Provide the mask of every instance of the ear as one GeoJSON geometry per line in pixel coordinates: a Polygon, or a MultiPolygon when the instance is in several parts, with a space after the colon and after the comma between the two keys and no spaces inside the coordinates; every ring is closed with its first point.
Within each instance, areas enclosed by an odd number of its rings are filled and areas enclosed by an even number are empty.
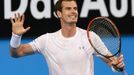
{"type": "Polygon", "coordinates": [[[61,18],[62,14],[61,16],[61,11],[57,11],[56,13],[57,13],[58,18],[61,18]]]}

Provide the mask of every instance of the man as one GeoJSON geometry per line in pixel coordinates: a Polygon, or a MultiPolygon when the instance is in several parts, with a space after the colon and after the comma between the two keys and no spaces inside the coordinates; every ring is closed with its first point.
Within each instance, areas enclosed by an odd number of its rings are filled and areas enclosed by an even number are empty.
{"type": "MultiPolygon", "coordinates": [[[[30,27],[27,27],[25,30],[23,26],[24,19],[24,15],[20,16],[20,14],[18,14],[18,18],[16,13],[14,19],[11,19],[12,25],[12,37],[10,42],[11,48],[10,47],[11,55],[14,57],[20,57],[31,54],[37,53],[41,53],[45,58],[48,64],[49,70],[49,74],[52,75],[94,75],[93,58],[94,51],[87,40],[86,33],[86,31],[80,28],[76,27],[76,25],[78,17],[78,12],[77,7],[76,0],[59,0],[56,5],[56,11],[55,11],[60,21],[61,25],[61,29],[53,33],[47,33],[40,36],[31,42],[26,44],[20,44],[22,35],[30,29],[30,27]]],[[[108,65],[112,67],[112,64],[116,64],[118,68],[122,68],[124,67],[123,56],[122,54],[119,58],[115,58],[115,57],[112,58],[112,62],[108,61],[107,62],[105,58],[101,58],[104,59],[107,63],[108,65]]],[[[91,34],[95,35],[94,33],[91,34]]],[[[97,36],[92,36],[95,37],[97,36]]]]}

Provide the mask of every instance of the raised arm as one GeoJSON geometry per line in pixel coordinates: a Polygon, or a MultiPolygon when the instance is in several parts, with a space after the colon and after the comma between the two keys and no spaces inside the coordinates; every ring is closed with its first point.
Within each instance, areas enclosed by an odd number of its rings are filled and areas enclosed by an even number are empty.
{"type": "Polygon", "coordinates": [[[15,58],[19,57],[31,54],[33,53],[32,47],[28,44],[21,44],[21,38],[23,34],[27,32],[30,28],[31,27],[24,28],[23,25],[25,18],[25,16],[24,15],[20,16],[19,12],[18,14],[15,14],[15,18],[14,19],[12,18],[10,19],[12,24],[12,36],[10,42],[10,52],[12,57],[17,57],[15,58]]]}

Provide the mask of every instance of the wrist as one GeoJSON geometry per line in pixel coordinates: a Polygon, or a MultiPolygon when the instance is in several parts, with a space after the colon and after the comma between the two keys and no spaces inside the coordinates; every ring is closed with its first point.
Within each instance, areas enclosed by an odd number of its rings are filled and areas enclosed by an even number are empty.
{"type": "Polygon", "coordinates": [[[12,36],[10,42],[10,46],[14,48],[18,48],[19,47],[21,43],[21,39],[22,35],[17,35],[12,32],[12,36]]]}

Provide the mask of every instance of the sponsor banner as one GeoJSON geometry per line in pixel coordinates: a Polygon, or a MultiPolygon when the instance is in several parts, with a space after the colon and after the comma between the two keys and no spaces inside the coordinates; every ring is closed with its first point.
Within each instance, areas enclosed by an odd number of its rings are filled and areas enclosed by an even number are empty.
{"type": "MultiPolygon", "coordinates": [[[[2,36],[10,36],[11,30],[11,24],[9,19],[12,17],[13,18],[15,13],[25,14],[26,18],[25,23],[26,25],[24,26],[28,26],[27,24],[32,27],[31,30],[25,35],[31,36],[36,35],[32,33],[38,33],[36,34],[40,35],[43,33],[49,32],[53,32],[59,29],[60,27],[58,19],[56,19],[56,17],[53,10],[54,10],[54,7],[55,3],[59,0],[1,0],[0,3],[0,33],[2,33],[2,36]]],[[[108,17],[114,21],[117,25],[123,34],[130,34],[134,33],[134,31],[132,28],[132,27],[134,23],[133,21],[134,17],[134,0],[77,0],[78,6],[79,15],[78,26],[83,28],[85,29],[89,21],[93,18],[99,16],[104,16],[108,17]]]]}

